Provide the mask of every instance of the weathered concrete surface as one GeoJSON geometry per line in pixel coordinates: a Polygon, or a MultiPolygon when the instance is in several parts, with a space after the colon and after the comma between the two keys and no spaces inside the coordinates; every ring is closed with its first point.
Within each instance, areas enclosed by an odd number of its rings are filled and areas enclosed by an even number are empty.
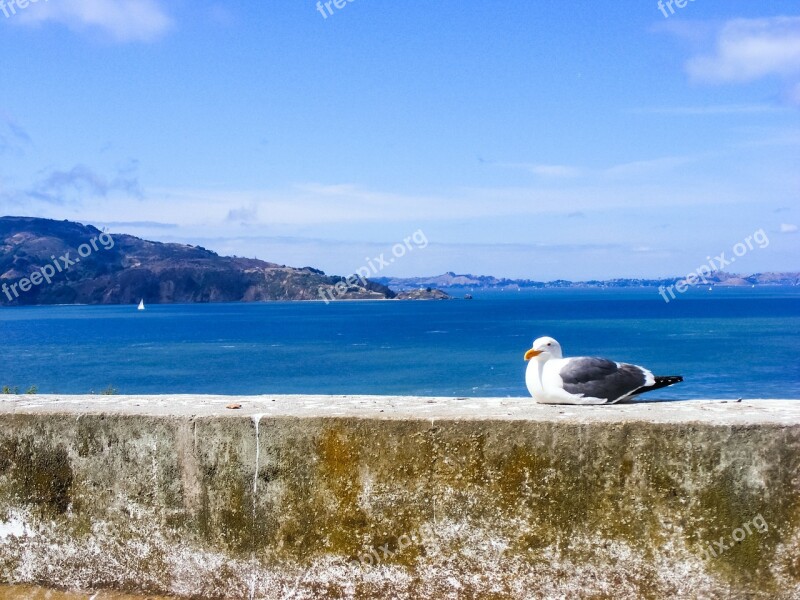
{"type": "Polygon", "coordinates": [[[38,586],[22,585],[7,586],[0,584],[0,597],[4,600],[176,600],[176,599],[163,596],[147,595],[136,595],[108,590],[87,592],[55,590],[38,586]]]}
{"type": "Polygon", "coordinates": [[[771,400],[653,403],[606,407],[537,406],[529,399],[456,399],[376,397],[135,397],[5,396],[0,402],[0,583],[34,583],[71,589],[113,589],[203,598],[800,598],[800,402],[771,400]],[[240,411],[224,408],[240,402],[240,411]]]}

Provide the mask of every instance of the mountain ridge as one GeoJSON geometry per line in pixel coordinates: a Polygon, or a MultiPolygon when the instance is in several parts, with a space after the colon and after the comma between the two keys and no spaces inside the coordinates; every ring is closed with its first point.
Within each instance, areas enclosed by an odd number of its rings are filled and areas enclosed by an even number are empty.
{"type": "Polygon", "coordinates": [[[335,299],[392,299],[397,295],[387,287],[369,280],[332,276],[312,267],[295,268],[256,259],[221,256],[200,246],[150,241],[126,234],[111,234],[81,223],[31,217],[0,217],[0,305],[77,304],[117,304],[138,303],[141,298],[147,303],[212,302],[290,300],[325,300],[325,294],[335,299]]]}

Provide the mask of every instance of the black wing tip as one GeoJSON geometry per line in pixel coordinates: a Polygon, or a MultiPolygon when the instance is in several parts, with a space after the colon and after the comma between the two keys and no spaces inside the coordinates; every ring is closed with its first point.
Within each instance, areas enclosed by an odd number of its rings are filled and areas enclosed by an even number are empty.
{"type": "Polygon", "coordinates": [[[670,386],[677,383],[683,382],[683,376],[654,376],[655,381],[653,385],[640,388],[633,392],[631,395],[636,395],[670,386]]]}
{"type": "Polygon", "coordinates": [[[655,384],[671,385],[677,383],[685,381],[682,376],[655,376],[655,384]]]}

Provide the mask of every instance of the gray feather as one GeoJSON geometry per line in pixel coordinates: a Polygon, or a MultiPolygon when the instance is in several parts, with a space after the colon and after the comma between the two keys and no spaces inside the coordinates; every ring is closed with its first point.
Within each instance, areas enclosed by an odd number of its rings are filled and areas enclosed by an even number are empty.
{"type": "Polygon", "coordinates": [[[584,357],[570,360],[561,370],[559,374],[563,381],[563,388],[569,393],[589,397],[602,398],[612,403],[630,394],[646,384],[646,375],[640,367],[624,363],[619,365],[612,361],[601,358],[584,357]]]}

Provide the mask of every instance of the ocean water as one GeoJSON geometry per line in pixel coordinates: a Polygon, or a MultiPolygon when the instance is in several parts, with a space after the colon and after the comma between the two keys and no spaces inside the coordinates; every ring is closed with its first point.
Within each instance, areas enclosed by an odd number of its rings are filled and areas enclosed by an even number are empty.
{"type": "Polygon", "coordinates": [[[231,304],[151,305],[142,313],[133,306],[61,306],[0,309],[0,385],[17,386],[23,391],[34,384],[40,393],[97,393],[111,386],[120,394],[193,393],[224,394],[303,393],[336,394],[404,394],[460,396],[526,396],[523,355],[534,338],[547,334],[560,340],[566,355],[597,355],[646,366],[659,375],[683,375],[686,382],[648,395],[660,399],[715,398],[800,398],[800,288],[713,289],[691,290],[667,304],[654,289],[620,290],[551,290],[473,293],[474,299],[436,302],[356,301],[231,304]]]}

